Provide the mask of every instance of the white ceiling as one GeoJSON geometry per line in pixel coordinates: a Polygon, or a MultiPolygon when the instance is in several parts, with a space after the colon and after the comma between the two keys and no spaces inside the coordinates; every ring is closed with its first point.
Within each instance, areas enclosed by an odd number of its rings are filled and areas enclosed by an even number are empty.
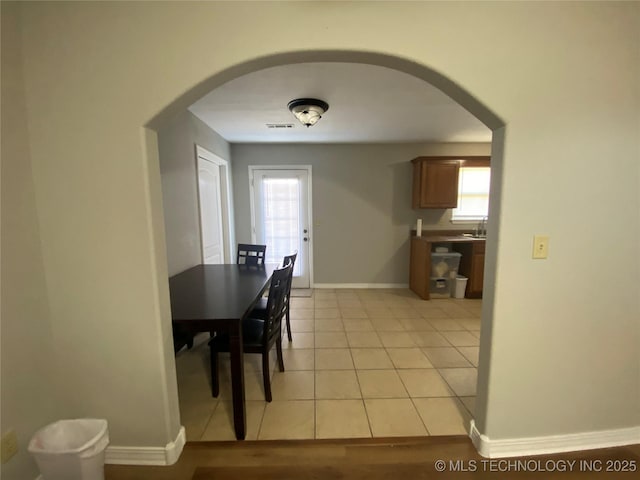
{"type": "Polygon", "coordinates": [[[355,143],[366,142],[397,143],[420,142],[491,142],[491,131],[472,115],[442,92],[425,81],[399,71],[373,65],[346,63],[304,63],[274,67],[254,72],[232,80],[210,92],[191,106],[189,110],[230,143],[273,142],[355,143]],[[323,100],[329,104],[329,109],[317,124],[307,129],[289,111],[286,104],[293,99],[309,97],[323,100]],[[293,128],[281,129],[269,129],[265,124],[293,124],[293,128]]]}

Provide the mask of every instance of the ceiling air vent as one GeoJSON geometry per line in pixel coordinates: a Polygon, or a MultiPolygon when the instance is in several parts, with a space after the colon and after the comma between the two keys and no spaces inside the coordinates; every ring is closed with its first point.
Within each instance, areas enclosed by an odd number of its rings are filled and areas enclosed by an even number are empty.
{"type": "Polygon", "coordinates": [[[269,123],[265,125],[268,127],[266,128],[273,129],[289,129],[294,127],[294,125],[292,124],[283,124],[269,123]]]}

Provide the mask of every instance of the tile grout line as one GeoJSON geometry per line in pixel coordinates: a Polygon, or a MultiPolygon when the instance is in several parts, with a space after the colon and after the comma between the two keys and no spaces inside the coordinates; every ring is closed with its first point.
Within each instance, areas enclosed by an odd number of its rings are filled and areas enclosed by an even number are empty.
{"type": "Polygon", "coordinates": [[[427,432],[427,436],[432,436],[424,420],[424,419],[420,413],[420,412],[415,402],[413,397],[410,397],[411,402],[422,423],[424,427],[426,432],[427,432]]]}
{"type": "MultiPolygon", "coordinates": [[[[469,358],[463,354],[460,350],[465,345],[453,345],[444,334],[446,332],[467,332],[475,336],[478,334],[477,330],[471,330],[468,324],[463,324],[457,322],[462,329],[456,330],[443,329],[439,330],[433,325],[445,320],[451,320],[456,321],[455,315],[443,310],[443,317],[434,317],[431,315],[421,316],[415,319],[411,313],[409,319],[423,321],[432,327],[432,332],[443,338],[447,346],[441,345],[434,346],[417,344],[412,346],[404,345],[394,347],[381,342],[381,332],[396,333],[407,333],[415,339],[415,334],[421,332],[418,330],[412,330],[407,328],[405,323],[399,322],[402,326],[402,329],[388,330],[380,330],[375,323],[380,324],[380,322],[373,323],[371,332],[375,333],[375,337],[380,341],[380,345],[362,347],[352,346],[348,341],[347,346],[340,348],[349,348],[349,355],[352,364],[352,368],[346,369],[354,371],[361,397],[360,398],[362,404],[365,408],[370,433],[373,438],[373,431],[368,410],[366,408],[366,400],[363,394],[359,376],[356,374],[360,370],[373,370],[371,369],[356,369],[353,353],[353,348],[364,349],[379,349],[384,351],[386,356],[390,358],[389,353],[390,348],[404,349],[417,348],[421,355],[428,360],[430,359],[423,349],[428,348],[452,348],[466,360],[470,363],[469,358]]],[[[317,351],[322,349],[322,347],[316,347],[315,342],[316,325],[315,310],[315,298],[312,298],[313,306],[312,308],[313,314],[313,319],[304,318],[300,320],[311,321],[314,327],[312,333],[314,340],[312,351],[313,355],[312,363],[313,367],[311,371],[314,372],[314,389],[313,394],[314,404],[314,438],[317,438],[318,419],[317,416],[317,386],[315,377],[317,372],[316,355],[317,351]]],[[[412,367],[412,369],[423,369],[436,370],[453,395],[444,398],[452,398],[457,400],[458,404],[462,404],[464,411],[468,412],[473,418],[471,412],[460,396],[454,391],[450,384],[442,375],[440,371],[443,368],[451,369],[456,368],[474,368],[477,372],[477,367],[471,363],[469,367],[437,367],[433,365],[429,368],[421,366],[412,367]]],[[[341,309],[367,309],[367,303],[365,299],[361,297],[359,305],[348,304],[354,301],[349,298],[341,307],[339,303],[334,308],[338,309],[339,319],[342,324],[342,328],[339,332],[344,333],[345,337],[348,333],[345,327],[343,315],[341,309]]],[[[416,304],[408,301],[404,304],[401,303],[387,304],[381,307],[391,309],[391,314],[389,318],[395,321],[401,320],[394,313],[393,308],[405,308],[413,311],[416,304]]],[[[361,320],[370,322],[385,318],[379,317],[369,318],[372,316],[366,313],[363,318],[357,318],[361,315],[346,320],[361,320]]],[[[211,422],[215,411],[220,407],[216,403],[205,425],[205,433],[211,422]]],[[[415,410],[417,411],[416,398],[440,398],[438,397],[398,397],[402,399],[409,398],[415,410]]],[[[399,377],[399,372],[407,369],[398,368],[392,360],[393,367],[389,369],[372,369],[375,370],[393,370],[399,377]]],[[[259,434],[262,429],[267,405],[263,409],[258,428],[259,434]]],[[[426,431],[430,434],[429,430],[420,415],[420,417],[426,431]]],[[[471,318],[479,318],[474,312],[469,312],[471,318]]],[[[400,377],[402,384],[406,392],[406,386],[400,377]]],[[[385,298],[382,295],[370,298],[385,298]]],[[[466,397],[473,397],[473,395],[466,395],[466,397]]],[[[468,347],[477,347],[475,344],[468,347]]],[[[333,330],[329,330],[325,332],[334,332],[333,330]]],[[[348,312],[352,315],[356,312],[348,312]]],[[[323,348],[335,348],[327,346],[323,348]]],[[[330,301],[331,297],[326,299],[330,301]]]]}
{"type": "MultiPolygon", "coordinates": [[[[316,357],[315,340],[314,336],[314,346],[312,358],[313,364],[313,413],[314,417],[313,436],[314,440],[318,438],[317,404],[318,406],[316,395],[316,357]]],[[[315,324],[314,327],[315,330],[315,324]]]]}
{"type": "Polygon", "coordinates": [[[216,403],[212,410],[201,434],[199,437],[199,440],[202,441],[203,437],[207,431],[208,427],[212,420],[215,412],[219,407],[221,403],[219,399],[216,399],[216,403]]]}

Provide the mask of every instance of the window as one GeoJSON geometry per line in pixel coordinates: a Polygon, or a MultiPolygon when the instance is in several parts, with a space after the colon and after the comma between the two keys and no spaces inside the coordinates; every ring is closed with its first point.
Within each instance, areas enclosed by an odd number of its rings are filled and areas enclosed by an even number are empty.
{"type": "Polygon", "coordinates": [[[453,209],[452,214],[452,222],[478,221],[488,216],[490,176],[490,167],[461,167],[459,173],[458,198],[458,207],[453,209]]]}
{"type": "MultiPolygon", "coordinates": [[[[300,250],[300,240],[302,236],[300,232],[301,226],[300,197],[301,193],[300,182],[299,178],[272,178],[262,177],[262,197],[263,213],[262,211],[264,237],[262,241],[268,246],[265,257],[266,263],[280,263],[284,256],[300,250]]],[[[297,261],[294,268],[294,275],[298,274],[300,265],[297,261]]]]}

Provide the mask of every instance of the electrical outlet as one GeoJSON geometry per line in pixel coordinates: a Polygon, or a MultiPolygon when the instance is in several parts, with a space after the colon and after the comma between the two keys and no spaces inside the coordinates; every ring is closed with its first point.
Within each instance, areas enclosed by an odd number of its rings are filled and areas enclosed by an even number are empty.
{"type": "Polygon", "coordinates": [[[10,430],[2,436],[0,447],[0,459],[2,464],[4,464],[10,460],[18,451],[18,442],[16,434],[14,430],[10,430]]]}
{"type": "Polygon", "coordinates": [[[532,259],[546,259],[548,256],[548,251],[549,237],[542,235],[535,235],[534,238],[532,259]]]}

